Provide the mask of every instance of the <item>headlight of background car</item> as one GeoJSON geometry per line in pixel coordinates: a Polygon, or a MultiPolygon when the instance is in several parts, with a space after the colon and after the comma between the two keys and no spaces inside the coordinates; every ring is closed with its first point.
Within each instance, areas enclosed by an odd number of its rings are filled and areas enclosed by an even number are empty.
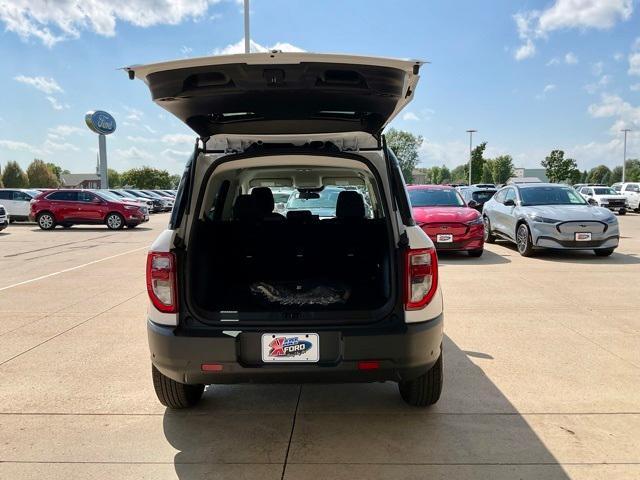
{"type": "Polygon", "coordinates": [[[527,215],[532,221],[540,223],[555,224],[560,222],[560,220],[552,219],[543,217],[533,213],[531,214],[527,214],[527,215]]]}
{"type": "Polygon", "coordinates": [[[471,226],[477,225],[481,225],[483,224],[483,220],[482,217],[478,216],[477,218],[466,223],[466,225],[471,226]]]}

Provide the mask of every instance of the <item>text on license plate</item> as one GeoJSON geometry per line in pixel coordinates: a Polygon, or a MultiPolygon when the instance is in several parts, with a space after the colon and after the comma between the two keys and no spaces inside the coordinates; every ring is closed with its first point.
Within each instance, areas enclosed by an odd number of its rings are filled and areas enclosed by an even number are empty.
{"type": "Polygon", "coordinates": [[[263,362],[319,362],[319,336],[315,333],[267,333],[262,335],[261,341],[263,362]]]}
{"type": "Polygon", "coordinates": [[[453,235],[451,234],[437,234],[437,239],[435,240],[439,243],[452,243],[453,241],[453,235]]]}
{"type": "Polygon", "coordinates": [[[591,241],[593,235],[589,232],[576,232],[575,235],[575,241],[591,241]]]}

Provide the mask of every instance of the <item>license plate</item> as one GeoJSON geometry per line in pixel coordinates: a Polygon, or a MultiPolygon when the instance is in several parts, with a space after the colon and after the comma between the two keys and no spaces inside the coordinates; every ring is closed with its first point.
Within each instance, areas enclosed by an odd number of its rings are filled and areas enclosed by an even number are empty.
{"type": "Polygon", "coordinates": [[[262,362],[319,362],[319,336],[315,333],[288,333],[284,334],[280,333],[267,333],[262,335],[261,341],[262,347],[262,362]]]}
{"type": "Polygon", "coordinates": [[[451,234],[437,234],[437,243],[452,243],[453,241],[453,235],[451,234]]]}
{"type": "Polygon", "coordinates": [[[591,241],[593,235],[589,232],[576,232],[575,235],[575,241],[591,241]]]}

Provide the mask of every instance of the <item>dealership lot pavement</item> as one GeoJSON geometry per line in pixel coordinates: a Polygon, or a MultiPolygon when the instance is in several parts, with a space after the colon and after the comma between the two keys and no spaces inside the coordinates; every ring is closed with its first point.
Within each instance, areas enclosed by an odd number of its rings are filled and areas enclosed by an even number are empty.
{"type": "Polygon", "coordinates": [[[356,478],[636,479],[640,477],[640,301],[640,215],[621,216],[622,246],[609,258],[597,258],[591,253],[547,253],[524,259],[508,244],[490,245],[480,260],[451,254],[441,257],[441,275],[445,297],[445,386],[442,400],[432,409],[417,410],[403,404],[393,384],[349,385],[220,386],[208,389],[199,407],[187,413],[167,412],[157,401],[152,389],[145,331],[146,293],[144,279],[145,250],[169,219],[165,213],[133,231],[82,227],[43,233],[33,224],[13,224],[0,235],[0,478],[205,479],[356,478]]]}

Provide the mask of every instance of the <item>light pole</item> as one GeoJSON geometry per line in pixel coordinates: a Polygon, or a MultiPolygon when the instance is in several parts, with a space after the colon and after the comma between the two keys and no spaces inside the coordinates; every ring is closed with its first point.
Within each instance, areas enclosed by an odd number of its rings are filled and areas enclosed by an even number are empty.
{"type": "Polygon", "coordinates": [[[249,0],[244,0],[244,35],[245,53],[250,53],[250,36],[249,13],[249,0]]]}
{"type": "Polygon", "coordinates": [[[623,184],[625,182],[626,162],[627,140],[627,135],[631,130],[627,128],[621,130],[624,134],[624,140],[623,157],[622,176],[622,180],[623,184]]]}
{"type": "Polygon", "coordinates": [[[477,130],[471,129],[470,129],[465,132],[469,133],[469,150],[470,154],[469,159],[469,178],[468,185],[470,186],[472,183],[472,139],[473,133],[477,132],[477,130]]]}

